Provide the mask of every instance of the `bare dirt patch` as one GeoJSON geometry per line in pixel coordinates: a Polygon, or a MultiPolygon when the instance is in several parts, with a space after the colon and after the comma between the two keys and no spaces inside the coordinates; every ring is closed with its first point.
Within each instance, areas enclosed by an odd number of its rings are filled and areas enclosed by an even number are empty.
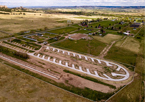
{"type": "Polygon", "coordinates": [[[90,36],[89,38],[87,34],[83,34],[75,33],[77,34],[73,34],[69,35],[69,39],[75,40],[84,39],[91,39],[90,36]]]}

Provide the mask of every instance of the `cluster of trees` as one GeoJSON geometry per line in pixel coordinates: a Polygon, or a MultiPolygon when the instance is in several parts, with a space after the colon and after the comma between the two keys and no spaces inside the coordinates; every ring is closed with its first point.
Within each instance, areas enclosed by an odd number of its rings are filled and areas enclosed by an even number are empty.
{"type": "Polygon", "coordinates": [[[27,59],[29,58],[28,54],[26,53],[19,52],[15,51],[14,54],[15,55],[22,58],[27,59]]]}
{"type": "Polygon", "coordinates": [[[93,13],[95,12],[90,12],[78,11],[70,11],[72,12],[68,11],[58,11],[50,10],[48,11],[47,9],[46,13],[56,13],[69,14],[82,15],[90,16],[95,14],[93,13]]]}
{"type": "Polygon", "coordinates": [[[87,28],[88,24],[88,20],[86,20],[79,23],[83,26],[86,26],[87,28]]]}
{"type": "Polygon", "coordinates": [[[0,7],[0,11],[11,12],[11,9],[3,7],[0,7]]]}

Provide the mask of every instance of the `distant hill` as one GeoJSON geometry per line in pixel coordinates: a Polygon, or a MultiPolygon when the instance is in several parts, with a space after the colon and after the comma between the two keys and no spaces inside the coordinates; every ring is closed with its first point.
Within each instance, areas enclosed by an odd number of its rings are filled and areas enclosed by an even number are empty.
{"type": "Polygon", "coordinates": [[[0,5],[0,8],[7,8],[7,6],[5,5],[0,5]]]}
{"type": "Polygon", "coordinates": [[[101,8],[99,9],[104,8],[125,8],[123,9],[128,8],[132,9],[130,8],[139,9],[145,8],[145,6],[24,6],[27,8],[87,8],[85,9],[90,8],[101,8]]]}

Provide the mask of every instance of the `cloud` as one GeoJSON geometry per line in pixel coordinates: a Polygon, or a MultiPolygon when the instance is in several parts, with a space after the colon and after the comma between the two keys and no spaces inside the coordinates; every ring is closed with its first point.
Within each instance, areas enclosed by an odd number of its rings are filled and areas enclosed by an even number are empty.
{"type": "Polygon", "coordinates": [[[1,0],[0,5],[15,6],[88,6],[86,5],[91,6],[89,5],[96,6],[145,6],[144,0],[1,0]]]}

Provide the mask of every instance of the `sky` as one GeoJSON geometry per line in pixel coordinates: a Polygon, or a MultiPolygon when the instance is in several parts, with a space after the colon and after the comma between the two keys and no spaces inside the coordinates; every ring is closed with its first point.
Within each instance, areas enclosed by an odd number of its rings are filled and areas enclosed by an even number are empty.
{"type": "Polygon", "coordinates": [[[5,5],[9,7],[28,6],[145,6],[145,0],[0,0],[0,5],[5,5]]]}

